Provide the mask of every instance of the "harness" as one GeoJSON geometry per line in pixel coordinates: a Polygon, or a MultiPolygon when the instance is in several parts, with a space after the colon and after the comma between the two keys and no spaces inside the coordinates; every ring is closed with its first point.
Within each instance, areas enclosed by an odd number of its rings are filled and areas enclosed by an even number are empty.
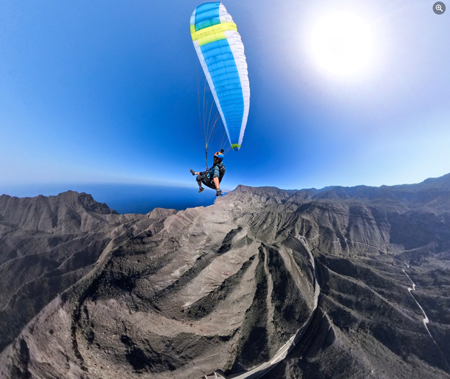
{"type": "Polygon", "coordinates": [[[225,174],[226,170],[226,169],[222,162],[221,166],[219,166],[216,164],[214,164],[208,172],[207,176],[209,180],[213,180],[213,174],[215,169],[215,165],[219,167],[219,184],[225,174]]]}

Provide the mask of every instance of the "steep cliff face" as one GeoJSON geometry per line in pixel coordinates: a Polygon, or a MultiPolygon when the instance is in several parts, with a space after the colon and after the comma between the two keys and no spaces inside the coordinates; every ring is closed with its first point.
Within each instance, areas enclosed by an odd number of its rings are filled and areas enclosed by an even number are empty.
{"type": "Polygon", "coordinates": [[[109,209],[106,205],[95,202],[91,196],[70,191],[55,197],[17,198],[4,195],[0,197],[0,348],[1,351],[39,311],[58,295],[82,278],[93,268],[102,253],[113,239],[120,235],[132,235],[134,230],[156,223],[163,217],[176,211],[162,210],[162,215],[155,218],[150,217],[159,212],[157,208],[150,215],[120,215],[109,209]]]}
{"type": "Polygon", "coordinates": [[[285,191],[274,188],[254,188],[241,186],[209,207],[201,207],[178,212],[158,209],[147,215],[119,215],[84,194],[66,193],[54,198],[16,199],[4,196],[0,198],[0,279],[1,292],[0,375],[9,378],[103,378],[108,377],[197,378],[220,369],[224,376],[282,378],[318,377],[325,378],[393,378],[450,377],[450,300],[450,184],[448,176],[416,185],[374,188],[361,186],[352,188],[332,187],[321,190],[285,191]]]}

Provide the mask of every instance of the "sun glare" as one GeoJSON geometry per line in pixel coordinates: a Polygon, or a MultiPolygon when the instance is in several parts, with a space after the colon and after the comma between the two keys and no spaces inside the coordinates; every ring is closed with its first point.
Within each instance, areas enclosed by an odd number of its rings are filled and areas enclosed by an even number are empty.
{"type": "Polygon", "coordinates": [[[353,14],[345,13],[335,13],[324,17],[316,24],[312,31],[311,38],[311,42],[312,52],[315,60],[321,69],[334,76],[345,77],[362,74],[370,62],[372,53],[372,38],[369,26],[359,17],[353,14]]]}

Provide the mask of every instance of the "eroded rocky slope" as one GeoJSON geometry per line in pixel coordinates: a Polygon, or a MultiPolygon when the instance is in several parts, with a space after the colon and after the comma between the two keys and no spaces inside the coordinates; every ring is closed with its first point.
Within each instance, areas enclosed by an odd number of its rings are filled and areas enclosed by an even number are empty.
{"type": "Polygon", "coordinates": [[[219,369],[227,377],[246,377],[245,373],[281,356],[280,364],[253,375],[268,378],[424,378],[450,378],[450,342],[450,175],[416,185],[374,188],[361,186],[352,188],[332,187],[321,190],[285,191],[274,188],[255,188],[240,186],[210,207],[189,209],[180,212],[158,209],[147,215],[120,215],[86,195],[70,192],[48,198],[20,199],[0,196],[0,376],[7,378],[197,378],[219,369]],[[294,335],[296,346],[285,343],[294,335]],[[280,352],[288,350],[286,359],[280,352]]]}

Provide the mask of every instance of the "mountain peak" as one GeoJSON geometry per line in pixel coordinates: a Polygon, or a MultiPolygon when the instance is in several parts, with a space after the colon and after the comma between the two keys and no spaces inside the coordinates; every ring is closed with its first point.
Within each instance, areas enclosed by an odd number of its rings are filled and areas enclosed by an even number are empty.
{"type": "Polygon", "coordinates": [[[333,187],[297,191],[266,187],[239,186],[207,208],[200,207],[179,211],[156,208],[147,215],[118,215],[86,194],[67,192],[51,198],[40,197],[29,199],[0,197],[0,331],[0,376],[13,378],[18,375],[40,379],[55,377],[124,377],[187,378],[214,377],[219,371],[222,377],[270,377],[284,379],[296,377],[367,377],[450,378],[450,353],[447,348],[450,331],[448,292],[450,272],[450,192],[447,185],[448,178],[437,178],[416,185],[383,187],[333,187]]]}
{"type": "Polygon", "coordinates": [[[33,198],[19,198],[6,195],[0,196],[0,215],[12,223],[25,230],[33,230],[51,233],[69,233],[81,231],[88,231],[93,229],[108,221],[111,217],[118,214],[116,211],[112,210],[105,204],[96,202],[91,195],[84,193],[80,193],[73,191],[67,191],[55,196],[46,197],[41,195],[33,198]]]}

